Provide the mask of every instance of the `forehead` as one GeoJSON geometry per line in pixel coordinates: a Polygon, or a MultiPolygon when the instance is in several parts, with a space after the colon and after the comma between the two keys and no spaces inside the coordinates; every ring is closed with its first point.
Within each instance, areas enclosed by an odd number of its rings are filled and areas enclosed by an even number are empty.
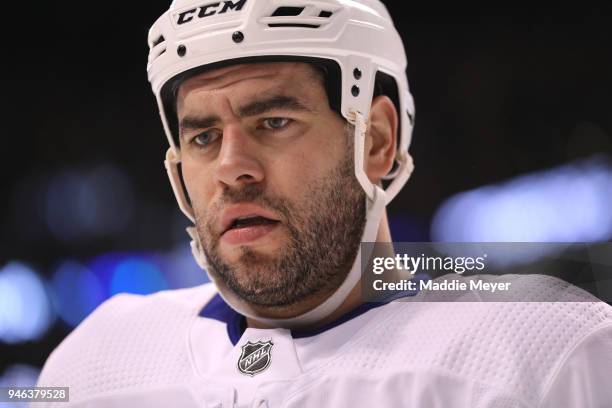
{"type": "Polygon", "coordinates": [[[241,64],[207,71],[194,76],[184,81],[178,88],[177,100],[179,109],[192,95],[197,95],[244,88],[248,90],[255,80],[260,87],[287,89],[293,89],[303,91],[307,89],[322,88],[323,83],[322,74],[312,65],[299,62],[274,62],[272,63],[261,63],[241,64]],[[320,86],[303,86],[307,84],[309,85],[316,84],[320,86]]]}

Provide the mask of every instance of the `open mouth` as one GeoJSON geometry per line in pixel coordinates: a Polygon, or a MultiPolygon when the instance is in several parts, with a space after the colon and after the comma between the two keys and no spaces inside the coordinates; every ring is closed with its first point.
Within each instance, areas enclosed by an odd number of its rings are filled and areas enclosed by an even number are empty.
{"type": "Polygon", "coordinates": [[[265,225],[271,225],[278,224],[280,221],[266,218],[262,216],[256,215],[251,215],[253,216],[248,216],[236,218],[230,225],[224,233],[225,233],[231,230],[241,229],[246,228],[265,225]]]}
{"type": "Polygon", "coordinates": [[[258,241],[274,231],[278,231],[282,223],[273,212],[254,204],[248,203],[240,203],[232,206],[225,209],[220,220],[221,239],[225,244],[233,246],[251,244],[260,246],[272,242],[268,240],[258,241]]]}

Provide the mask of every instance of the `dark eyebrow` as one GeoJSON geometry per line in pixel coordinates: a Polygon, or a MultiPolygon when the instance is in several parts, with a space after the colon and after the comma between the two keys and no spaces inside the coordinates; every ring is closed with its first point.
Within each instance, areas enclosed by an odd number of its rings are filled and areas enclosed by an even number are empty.
{"type": "Polygon", "coordinates": [[[244,117],[259,115],[275,109],[284,109],[293,111],[312,112],[312,110],[303,104],[295,97],[282,95],[276,95],[263,99],[254,101],[243,106],[238,109],[238,113],[241,118],[244,117]]]}
{"type": "Polygon", "coordinates": [[[203,129],[211,126],[220,121],[220,117],[216,115],[211,115],[206,117],[188,116],[184,117],[180,122],[180,134],[182,135],[186,130],[190,130],[203,129]]]}
{"type": "MultiPolygon", "coordinates": [[[[313,112],[313,110],[305,105],[296,98],[291,96],[279,95],[275,95],[267,98],[254,101],[238,108],[238,115],[240,118],[258,115],[268,112],[275,109],[280,109],[304,112],[313,112]]],[[[212,126],[221,120],[218,115],[211,115],[202,117],[194,116],[187,116],[181,119],[180,124],[180,132],[181,136],[187,130],[203,129],[212,126]]]]}

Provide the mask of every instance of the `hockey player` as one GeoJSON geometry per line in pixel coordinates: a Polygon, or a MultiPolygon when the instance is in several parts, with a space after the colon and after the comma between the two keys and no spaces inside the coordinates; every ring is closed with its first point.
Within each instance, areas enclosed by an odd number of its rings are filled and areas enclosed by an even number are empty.
{"type": "MultiPolygon", "coordinates": [[[[612,311],[608,305],[578,293],[562,303],[399,302],[371,304],[361,302],[360,271],[361,242],[391,242],[385,207],[403,187],[413,168],[408,151],[415,113],[405,71],[407,65],[403,44],[385,7],[377,0],[244,0],[210,1],[176,0],[150,29],[148,72],[170,146],[165,164],[181,210],[195,225],[189,229],[194,257],[214,282],[203,286],[145,296],[119,295],[104,303],[51,354],[38,385],[70,386],[70,407],[375,407],[611,407],[612,394],[607,383],[612,373],[612,311]]],[[[528,284],[545,287],[545,282],[534,277],[528,284]]]]}

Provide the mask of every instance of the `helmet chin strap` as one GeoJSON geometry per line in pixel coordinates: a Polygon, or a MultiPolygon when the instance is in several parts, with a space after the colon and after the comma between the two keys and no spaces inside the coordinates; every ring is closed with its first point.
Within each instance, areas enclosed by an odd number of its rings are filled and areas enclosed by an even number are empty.
{"type": "MultiPolygon", "coordinates": [[[[351,269],[343,282],[331,296],[313,309],[300,315],[289,318],[269,318],[261,316],[245,301],[238,296],[217,276],[210,269],[195,227],[188,227],[187,231],[192,239],[191,244],[192,253],[199,266],[205,270],[218,289],[219,293],[228,305],[241,314],[271,327],[277,327],[290,329],[303,327],[317,323],[329,316],[341,306],[355,286],[360,282],[361,272],[361,260],[370,258],[373,247],[361,245],[353,262],[351,269]],[[362,253],[366,246],[368,253],[362,253]]],[[[349,122],[355,126],[355,171],[357,179],[366,193],[366,223],[360,242],[375,242],[383,212],[387,203],[386,193],[382,188],[370,182],[365,173],[363,168],[365,136],[367,126],[362,114],[353,110],[349,114],[349,122]]]]}

